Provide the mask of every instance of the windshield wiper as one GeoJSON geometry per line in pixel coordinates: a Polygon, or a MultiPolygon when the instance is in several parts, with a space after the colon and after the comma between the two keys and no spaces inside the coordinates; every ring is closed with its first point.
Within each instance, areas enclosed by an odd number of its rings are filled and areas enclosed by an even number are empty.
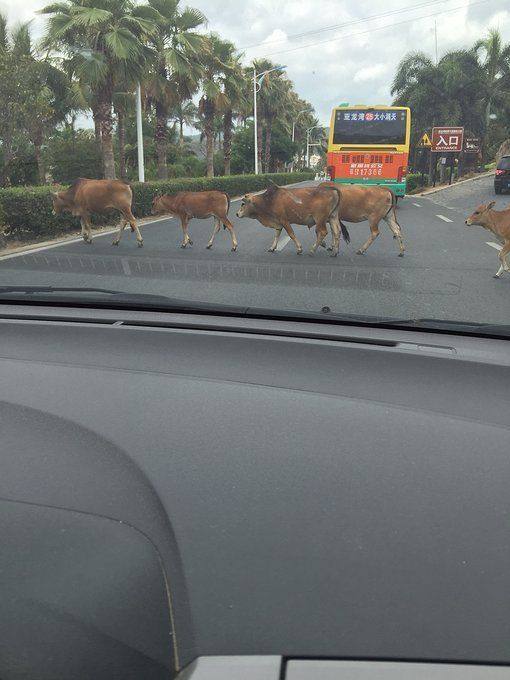
{"type": "Polygon", "coordinates": [[[0,302],[39,304],[50,304],[95,307],[143,309],[150,311],[174,311],[215,313],[236,316],[245,315],[248,308],[244,306],[233,306],[220,304],[190,301],[163,295],[144,293],[138,293],[93,287],[30,286],[0,286],[0,302]]]}
{"type": "Polygon", "coordinates": [[[431,332],[510,337],[510,324],[499,324],[423,318],[378,317],[372,316],[336,313],[324,306],[320,312],[272,309],[191,301],[158,294],[138,293],[91,287],[17,286],[0,286],[0,300],[8,303],[65,306],[128,309],[145,311],[194,313],[211,315],[297,321],[392,329],[423,330],[431,332]]]}

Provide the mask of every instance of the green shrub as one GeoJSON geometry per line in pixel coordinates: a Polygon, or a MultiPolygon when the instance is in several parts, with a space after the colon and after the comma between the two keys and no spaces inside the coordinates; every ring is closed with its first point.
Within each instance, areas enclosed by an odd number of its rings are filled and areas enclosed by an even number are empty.
{"type": "MultiPolygon", "coordinates": [[[[9,238],[15,238],[19,240],[39,240],[53,237],[79,228],[79,220],[68,213],[53,215],[51,193],[65,187],[20,187],[0,189],[0,209],[5,231],[9,238]]],[[[288,173],[255,175],[233,175],[224,177],[206,178],[205,177],[172,179],[164,181],[152,181],[141,184],[137,182],[131,183],[133,194],[133,212],[137,218],[150,215],[152,201],[155,195],[163,193],[174,193],[178,191],[198,191],[212,189],[226,191],[232,198],[251,191],[261,190],[267,187],[271,180],[279,184],[288,184],[313,178],[313,173],[307,172],[288,173]]],[[[94,216],[95,224],[113,224],[119,221],[118,214],[113,212],[105,216],[94,216]]]]}
{"type": "Polygon", "coordinates": [[[410,193],[418,188],[428,186],[428,177],[425,173],[422,180],[422,175],[419,173],[412,173],[407,175],[406,182],[406,192],[410,193]]]}

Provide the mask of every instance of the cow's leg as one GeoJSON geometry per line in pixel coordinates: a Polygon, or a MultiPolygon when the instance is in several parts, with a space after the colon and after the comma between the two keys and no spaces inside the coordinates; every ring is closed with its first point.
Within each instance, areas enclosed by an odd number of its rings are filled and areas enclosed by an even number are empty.
{"type": "Polygon", "coordinates": [[[111,245],[118,246],[122,236],[124,229],[129,222],[126,217],[122,213],[122,218],[120,222],[119,229],[117,236],[113,241],[111,245]]]}
{"type": "Polygon", "coordinates": [[[232,241],[232,246],[231,251],[233,252],[237,251],[238,245],[238,243],[236,235],[232,224],[226,215],[224,218],[221,218],[223,224],[225,228],[229,230],[232,241]]]}
{"type": "MultiPolygon", "coordinates": [[[[340,234],[340,223],[338,217],[333,217],[329,222],[332,234],[332,244],[328,249],[331,253],[331,257],[335,257],[339,254],[340,234]]],[[[325,238],[321,244],[326,248],[325,238]]]]}
{"type": "Polygon", "coordinates": [[[323,242],[327,235],[327,228],[325,223],[317,222],[315,229],[316,235],[316,239],[310,250],[310,255],[314,255],[318,248],[323,242]]]}
{"type": "Polygon", "coordinates": [[[90,243],[89,239],[88,224],[86,218],[82,216],[81,218],[80,216],[81,231],[81,235],[85,243],[90,243]]]}
{"type": "Polygon", "coordinates": [[[283,227],[291,239],[295,243],[298,255],[301,255],[303,251],[302,245],[301,244],[297,238],[293,230],[291,225],[289,223],[285,223],[284,222],[283,227]]]}
{"type": "Polygon", "coordinates": [[[135,219],[130,208],[129,208],[121,212],[129,224],[132,232],[135,232],[138,246],[141,247],[143,246],[143,239],[135,219]]]}
{"type": "Polygon", "coordinates": [[[186,248],[189,243],[190,247],[193,244],[188,233],[188,227],[189,219],[186,215],[181,218],[181,225],[183,233],[183,240],[181,244],[181,248],[186,248]]]}
{"type": "Polygon", "coordinates": [[[275,235],[272,243],[268,251],[272,253],[276,250],[280,236],[281,236],[282,228],[281,226],[279,227],[274,227],[275,231],[275,235]]]}
{"type": "Polygon", "coordinates": [[[404,257],[405,247],[403,241],[402,232],[401,228],[396,218],[395,211],[392,207],[389,212],[383,219],[388,225],[392,232],[394,237],[398,240],[400,252],[399,253],[399,257],[404,257]]]}
{"type": "Polygon", "coordinates": [[[91,228],[90,215],[84,214],[80,219],[82,232],[82,236],[85,242],[86,243],[91,244],[92,242],[91,228]]]}
{"type": "Polygon", "coordinates": [[[371,233],[369,237],[363,246],[361,246],[357,253],[363,255],[366,251],[379,235],[378,221],[369,221],[369,224],[371,233]]]}
{"type": "Polygon", "coordinates": [[[211,249],[212,248],[214,239],[217,233],[220,231],[221,227],[221,223],[219,218],[215,217],[213,231],[210,239],[206,247],[207,249],[211,249]]]}
{"type": "Polygon", "coordinates": [[[507,261],[506,257],[509,252],[510,254],[510,241],[507,241],[499,253],[500,266],[497,272],[493,277],[498,279],[503,271],[510,271],[510,268],[507,261]]]}

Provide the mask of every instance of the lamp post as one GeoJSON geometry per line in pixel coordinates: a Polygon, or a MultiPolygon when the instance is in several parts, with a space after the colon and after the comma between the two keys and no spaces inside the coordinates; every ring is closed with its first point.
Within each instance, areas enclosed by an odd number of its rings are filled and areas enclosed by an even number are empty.
{"type": "Polygon", "coordinates": [[[307,129],[306,134],[306,163],[307,169],[309,166],[309,156],[310,156],[309,152],[310,144],[309,140],[311,131],[316,128],[323,128],[323,126],[321,125],[315,125],[307,129]]]}
{"type": "Polygon", "coordinates": [[[136,92],[136,116],[137,138],[138,166],[138,175],[139,181],[143,183],[145,181],[144,162],[143,140],[142,117],[141,87],[142,86],[138,82],[136,92]]]}
{"type": "Polygon", "coordinates": [[[269,73],[276,71],[281,71],[285,70],[286,66],[278,66],[264,71],[260,73],[255,72],[257,67],[253,66],[253,90],[254,112],[254,162],[255,174],[259,174],[258,159],[258,136],[257,99],[257,93],[261,86],[263,78],[269,73]]]}

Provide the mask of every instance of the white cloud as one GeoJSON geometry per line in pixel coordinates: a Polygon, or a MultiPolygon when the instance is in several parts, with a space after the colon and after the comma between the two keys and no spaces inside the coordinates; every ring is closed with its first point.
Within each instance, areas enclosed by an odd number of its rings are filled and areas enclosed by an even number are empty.
{"type": "MultiPolygon", "coordinates": [[[[391,102],[391,81],[398,63],[407,52],[420,50],[434,56],[434,18],[431,14],[441,12],[437,17],[439,53],[468,46],[485,34],[489,27],[499,27],[506,42],[510,42],[510,13],[507,0],[490,0],[483,2],[468,0],[447,0],[425,5],[422,0],[182,0],[182,5],[189,4],[202,10],[209,19],[208,28],[233,41],[238,48],[244,48],[246,64],[255,57],[269,56],[273,61],[286,64],[288,73],[300,95],[311,101],[321,122],[328,122],[332,106],[340,102],[382,104],[391,102]],[[309,33],[325,27],[343,25],[333,30],[309,33]],[[452,12],[444,10],[462,7],[452,12]],[[380,18],[365,19],[383,14],[380,18]],[[293,36],[309,32],[301,37],[293,36]]],[[[45,5],[49,0],[0,0],[0,9],[7,12],[11,21],[30,19],[35,11],[45,5]]],[[[33,26],[40,35],[43,25],[39,16],[33,26]]]]}
{"type": "Polygon", "coordinates": [[[381,77],[386,71],[386,65],[380,63],[373,65],[364,67],[360,69],[355,73],[353,78],[353,82],[364,82],[377,79],[381,77]]]}

